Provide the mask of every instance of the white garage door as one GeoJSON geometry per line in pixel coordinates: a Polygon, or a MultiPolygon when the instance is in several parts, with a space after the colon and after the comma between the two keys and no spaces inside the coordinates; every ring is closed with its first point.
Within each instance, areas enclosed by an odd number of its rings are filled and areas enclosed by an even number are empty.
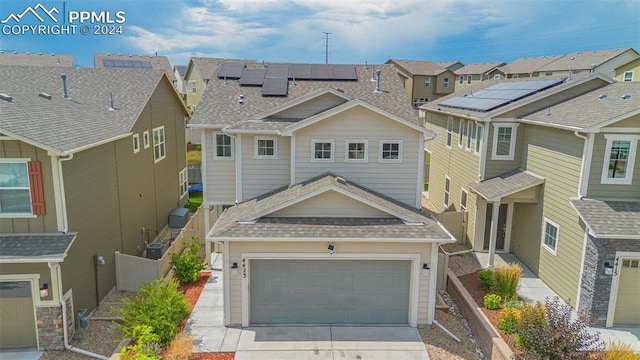
{"type": "Polygon", "coordinates": [[[250,265],[250,319],[251,324],[408,324],[411,261],[402,260],[251,260],[250,265]]]}
{"type": "Polygon", "coordinates": [[[614,319],[614,324],[631,324],[640,325],[640,306],[637,301],[640,297],[640,259],[623,259],[621,268],[620,269],[618,291],[617,295],[614,319]]]}
{"type": "Polygon", "coordinates": [[[34,309],[30,285],[30,281],[18,281],[14,282],[0,282],[0,348],[33,348],[37,347],[34,309]]]}

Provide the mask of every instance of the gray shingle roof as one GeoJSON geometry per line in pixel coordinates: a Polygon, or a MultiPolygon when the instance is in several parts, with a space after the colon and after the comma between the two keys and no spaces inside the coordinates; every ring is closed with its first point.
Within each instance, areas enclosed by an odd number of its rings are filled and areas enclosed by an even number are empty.
{"type": "Polygon", "coordinates": [[[469,64],[455,71],[455,74],[460,75],[464,75],[483,74],[496,67],[502,66],[506,63],[503,62],[489,62],[486,63],[469,64]]]}
{"type": "Polygon", "coordinates": [[[560,59],[563,55],[550,55],[546,56],[530,57],[525,57],[517,59],[512,62],[498,68],[502,71],[507,74],[527,74],[539,71],[539,69],[548,64],[556,60],[560,59]]]}
{"type": "Polygon", "coordinates": [[[24,137],[58,152],[71,152],[76,149],[129,133],[152,93],[163,77],[163,71],[132,69],[109,69],[42,67],[0,66],[0,92],[12,96],[12,101],[0,100],[0,132],[12,133],[24,137]],[[69,99],[62,97],[62,86],[61,73],[66,73],[69,99]],[[110,110],[110,92],[113,96],[114,110],[110,110]],[[51,94],[51,99],[42,98],[39,93],[51,94]]]}
{"type": "Polygon", "coordinates": [[[225,60],[220,58],[192,57],[190,60],[199,73],[203,79],[212,79],[216,78],[216,75],[220,66],[225,60]]]}
{"type": "Polygon", "coordinates": [[[622,48],[624,49],[601,50],[570,53],[540,67],[538,71],[559,71],[572,69],[575,70],[581,70],[590,69],[592,64],[598,66],[630,50],[637,55],[637,54],[632,48],[622,48]]]}
{"type": "Polygon", "coordinates": [[[436,76],[446,71],[447,71],[446,64],[441,64],[430,61],[422,60],[409,60],[395,59],[391,59],[386,63],[395,65],[409,74],[415,76],[436,76]]]}
{"type": "Polygon", "coordinates": [[[38,66],[50,66],[69,67],[73,67],[73,60],[72,55],[47,53],[46,54],[40,53],[5,52],[0,50],[0,65],[38,66]]]}
{"type": "Polygon", "coordinates": [[[521,169],[515,169],[479,183],[473,183],[469,185],[470,189],[489,201],[497,201],[504,197],[511,195],[515,193],[544,183],[544,179],[521,169]]]}
{"type": "Polygon", "coordinates": [[[396,233],[407,238],[424,239],[449,240],[450,236],[432,216],[427,215],[385,196],[348,181],[344,181],[332,174],[326,174],[289,187],[283,188],[239,204],[226,210],[217,221],[209,234],[215,237],[263,237],[269,234],[275,237],[341,237],[380,238],[393,237],[396,233]],[[263,217],[285,205],[293,204],[298,199],[330,189],[339,189],[347,192],[355,197],[376,205],[395,215],[396,219],[330,218],[269,218],[263,217]],[[246,223],[257,220],[254,224],[246,223]],[[398,218],[410,223],[406,224],[398,218]]]}
{"type": "Polygon", "coordinates": [[[610,201],[590,199],[573,199],[569,201],[580,217],[586,224],[594,235],[598,238],[619,237],[640,238],[640,202],[624,201],[610,201]]]}
{"type": "Polygon", "coordinates": [[[122,54],[100,53],[94,53],[94,68],[104,68],[103,59],[126,60],[132,60],[149,61],[149,62],[154,70],[164,70],[172,81],[176,81],[175,75],[173,71],[167,56],[157,56],[135,55],[122,54]]]}
{"type": "Polygon", "coordinates": [[[14,260],[23,260],[27,259],[33,262],[40,262],[54,259],[62,262],[68,251],[76,236],[76,233],[69,233],[65,234],[59,233],[45,233],[43,234],[0,234],[0,263],[8,263],[14,260]]]}
{"type": "Polygon", "coordinates": [[[600,124],[609,120],[622,117],[626,114],[632,115],[640,111],[640,82],[617,82],[597,89],[580,96],[552,106],[522,117],[525,120],[535,121],[536,123],[559,125],[574,128],[578,130],[587,129],[591,127],[596,127],[600,124]],[[625,95],[631,95],[626,99],[621,98],[625,95]]]}
{"type": "MultiPolygon", "coordinates": [[[[381,93],[375,93],[375,82],[370,81],[373,66],[355,65],[358,81],[328,81],[296,80],[295,84],[289,79],[288,93],[287,97],[267,96],[261,96],[261,86],[240,86],[237,80],[228,79],[225,86],[224,80],[216,77],[212,78],[194,114],[189,123],[193,124],[217,126],[221,128],[241,122],[275,107],[292,101],[315,91],[331,88],[341,91],[352,98],[361,100],[415,124],[419,124],[419,120],[407,98],[401,82],[393,65],[376,65],[375,69],[381,70],[381,93]],[[238,103],[238,98],[241,93],[244,97],[243,105],[238,103]]],[[[247,67],[263,65],[256,63],[247,63],[247,67]]]]}

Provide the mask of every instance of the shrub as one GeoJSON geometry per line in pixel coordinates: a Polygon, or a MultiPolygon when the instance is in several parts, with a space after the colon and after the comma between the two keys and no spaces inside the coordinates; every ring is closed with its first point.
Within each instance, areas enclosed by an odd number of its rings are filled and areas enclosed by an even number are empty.
{"type": "Polygon", "coordinates": [[[577,318],[572,318],[572,308],[555,296],[552,300],[547,298],[544,305],[540,303],[533,305],[524,305],[522,312],[522,319],[516,327],[517,340],[519,345],[525,350],[536,354],[544,359],[588,359],[589,355],[586,351],[597,351],[602,350],[602,344],[599,339],[599,335],[590,333],[588,327],[588,315],[579,314],[577,318]]]}
{"type": "Polygon", "coordinates": [[[523,301],[517,301],[513,300],[505,303],[504,306],[506,308],[515,308],[519,310],[522,309],[523,305],[524,305],[523,301]]]}
{"type": "Polygon", "coordinates": [[[146,325],[135,325],[132,329],[132,338],[136,339],[132,344],[122,347],[119,355],[119,359],[146,360],[154,360],[159,359],[160,346],[158,342],[159,338],[157,334],[153,333],[153,327],[146,325]]]}
{"type": "Polygon", "coordinates": [[[609,348],[604,354],[603,360],[640,360],[640,354],[636,354],[631,346],[627,344],[623,343],[611,343],[609,348]]]}
{"type": "Polygon", "coordinates": [[[181,284],[186,284],[198,280],[200,271],[204,269],[204,256],[200,254],[200,245],[197,237],[193,237],[190,243],[186,244],[186,249],[180,254],[173,254],[171,258],[171,264],[175,267],[174,274],[178,279],[181,284]]]}
{"type": "Polygon", "coordinates": [[[494,269],[483,269],[485,270],[481,270],[478,274],[478,278],[481,284],[483,289],[488,290],[493,286],[494,280],[494,269]]]}
{"type": "Polygon", "coordinates": [[[500,295],[505,301],[517,300],[517,292],[516,292],[519,280],[523,269],[517,264],[512,263],[507,265],[496,267],[494,275],[494,282],[490,292],[500,295]]]}
{"type": "Polygon", "coordinates": [[[522,315],[520,310],[515,307],[505,307],[500,316],[497,326],[499,329],[508,334],[515,332],[516,327],[520,323],[522,315]]]}
{"type": "Polygon", "coordinates": [[[163,345],[167,345],[179,331],[179,324],[189,313],[186,297],[178,290],[176,281],[172,279],[166,284],[160,279],[153,282],[148,283],[143,286],[134,298],[123,298],[123,305],[120,311],[123,319],[122,323],[118,327],[121,332],[129,339],[138,340],[141,331],[136,331],[136,326],[148,326],[152,328],[152,333],[158,336],[158,342],[163,345]]]}
{"type": "Polygon", "coordinates": [[[484,297],[484,305],[487,309],[494,310],[499,308],[501,304],[502,300],[501,296],[500,296],[496,294],[489,294],[484,297]]]}
{"type": "Polygon", "coordinates": [[[179,333],[174,339],[171,343],[166,349],[163,355],[162,360],[187,360],[191,359],[192,351],[192,347],[194,342],[194,338],[185,333],[179,333]]]}

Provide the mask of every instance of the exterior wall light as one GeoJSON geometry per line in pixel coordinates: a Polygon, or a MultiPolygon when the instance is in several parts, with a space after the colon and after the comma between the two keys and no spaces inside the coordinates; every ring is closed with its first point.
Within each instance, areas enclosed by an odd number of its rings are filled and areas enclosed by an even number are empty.
{"type": "Polygon", "coordinates": [[[604,265],[604,273],[609,276],[613,275],[613,265],[609,262],[605,262],[604,265]]]}
{"type": "Polygon", "coordinates": [[[231,269],[231,274],[233,275],[237,275],[238,271],[238,264],[239,263],[235,262],[233,264],[232,262],[231,269]]]}
{"type": "Polygon", "coordinates": [[[422,270],[423,276],[427,276],[430,269],[430,268],[427,263],[423,263],[425,264],[422,264],[422,270]]]}
{"type": "Polygon", "coordinates": [[[41,299],[42,298],[44,298],[48,297],[49,293],[48,288],[48,283],[47,285],[46,283],[42,285],[39,290],[41,299]]]}

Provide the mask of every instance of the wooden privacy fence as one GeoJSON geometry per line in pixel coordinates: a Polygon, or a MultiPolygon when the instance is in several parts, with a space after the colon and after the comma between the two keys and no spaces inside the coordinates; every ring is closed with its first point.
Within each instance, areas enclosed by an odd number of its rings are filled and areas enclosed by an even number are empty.
{"type": "Polygon", "coordinates": [[[119,252],[115,252],[116,282],[116,286],[117,290],[126,291],[132,291],[136,292],[145,283],[159,279],[165,278],[172,268],[171,261],[171,255],[182,253],[186,245],[194,236],[199,238],[201,249],[204,249],[204,243],[206,232],[204,225],[204,218],[206,211],[205,207],[200,207],[197,212],[193,215],[164,253],[160,259],[150,259],[138,256],[123,254],[119,252]]]}
{"type": "Polygon", "coordinates": [[[436,215],[437,220],[455,237],[458,243],[465,243],[466,241],[467,220],[468,214],[467,212],[444,212],[436,215]]]}

